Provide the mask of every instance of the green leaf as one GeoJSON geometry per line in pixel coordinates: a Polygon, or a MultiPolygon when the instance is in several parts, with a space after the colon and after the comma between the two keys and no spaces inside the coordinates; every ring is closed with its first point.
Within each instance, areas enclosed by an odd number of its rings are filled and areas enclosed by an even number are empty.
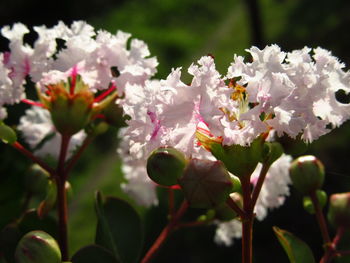
{"type": "Polygon", "coordinates": [[[127,202],[118,198],[110,197],[103,199],[102,195],[98,191],[96,198],[96,211],[98,219],[95,242],[98,244],[111,251],[114,256],[119,262],[128,263],[132,263],[138,260],[143,244],[143,232],[141,219],[135,209],[127,202]]]}
{"type": "Polygon", "coordinates": [[[0,122],[0,139],[5,143],[13,144],[13,143],[17,141],[17,136],[14,130],[10,127],[6,125],[2,122],[0,122]]]}
{"type": "Polygon", "coordinates": [[[117,261],[111,252],[104,248],[98,245],[89,245],[82,248],[75,253],[71,259],[72,263],[102,263],[100,262],[107,263],[117,263],[120,261],[117,261]]]}
{"type": "Polygon", "coordinates": [[[6,260],[6,262],[13,263],[15,262],[14,255],[17,244],[20,239],[22,235],[16,223],[10,223],[3,228],[0,233],[0,246],[2,254],[6,260]]]}
{"type": "Polygon", "coordinates": [[[288,256],[290,263],[314,263],[315,261],[312,251],[306,243],[289,232],[281,229],[277,227],[273,227],[273,229],[280,243],[284,249],[288,256]]]}

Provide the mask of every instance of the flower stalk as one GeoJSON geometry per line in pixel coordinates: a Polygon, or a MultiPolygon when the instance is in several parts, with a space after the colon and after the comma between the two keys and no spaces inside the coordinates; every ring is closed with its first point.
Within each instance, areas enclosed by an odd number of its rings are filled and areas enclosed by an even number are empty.
{"type": "Polygon", "coordinates": [[[59,243],[62,255],[62,261],[69,261],[68,238],[68,219],[67,198],[65,185],[67,178],[67,174],[64,168],[66,158],[69,144],[71,137],[72,136],[62,135],[60,152],[58,165],[56,170],[57,170],[56,174],[55,179],[57,186],[58,219],[59,221],[59,243]]]}
{"type": "Polygon", "coordinates": [[[185,213],[187,210],[189,206],[188,201],[184,200],[180,207],[174,215],[170,220],[169,222],[162,231],[156,240],[146,254],[142,260],[141,263],[147,263],[151,261],[169,236],[173,231],[177,229],[179,225],[179,221],[185,213]]]}

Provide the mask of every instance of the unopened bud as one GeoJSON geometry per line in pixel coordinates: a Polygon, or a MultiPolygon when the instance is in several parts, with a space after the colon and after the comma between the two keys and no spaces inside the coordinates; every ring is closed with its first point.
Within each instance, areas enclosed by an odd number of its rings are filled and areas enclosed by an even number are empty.
{"type": "Polygon", "coordinates": [[[350,192],[346,192],[348,193],[344,193],[334,194],[330,196],[330,203],[328,213],[328,219],[333,226],[338,227],[350,227],[350,192]]]}
{"type": "MultiPolygon", "coordinates": [[[[306,211],[311,214],[314,214],[315,212],[315,208],[310,197],[308,196],[304,196],[303,201],[303,206],[306,211]]],[[[321,208],[323,208],[327,203],[327,196],[326,192],[321,190],[317,190],[316,193],[316,197],[321,208]]]]}
{"type": "Polygon", "coordinates": [[[171,147],[162,147],[153,151],[149,157],[147,161],[147,172],[149,177],[155,182],[160,185],[166,186],[170,186],[178,184],[178,180],[183,174],[184,169],[186,165],[186,160],[184,154],[177,150],[171,147]]]}
{"type": "Polygon", "coordinates": [[[32,231],[23,236],[19,242],[16,249],[15,254],[16,263],[61,263],[61,253],[58,245],[54,238],[45,232],[41,231],[32,231]]]}
{"type": "Polygon", "coordinates": [[[186,198],[192,207],[203,208],[214,208],[226,201],[233,189],[233,184],[229,174],[225,167],[221,161],[214,161],[195,159],[191,159],[184,172],[184,175],[178,180],[186,198]]]}
{"type": "Polygon", "coordinates": [[[48,186],[50,176],[47,171],[46,171],[37,164],[33,164],[30,168],[28,172],[25,177],[25,185],[28,191],[35,194],[45,194],[46,190],[48,186]]]}
{"type": "Polygon", "coordinates": [[[321,188],[323,184],[325,175],[324,167],[320,160],[313,156],[309,155],[300,157],[293,161],[290,167],[290,174],[293,185],[296,189],[304,195],[309,195],[313,191],[315,191],[321,188]]]}

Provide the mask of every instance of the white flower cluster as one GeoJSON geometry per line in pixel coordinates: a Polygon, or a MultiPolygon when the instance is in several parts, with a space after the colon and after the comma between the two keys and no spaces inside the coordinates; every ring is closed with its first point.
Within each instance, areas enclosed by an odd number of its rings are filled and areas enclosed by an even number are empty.
{"type": "Polygon", "coordinates": [[[23,87],[28,77],[45,91],[45,85],[54,84],[61,80],[65,80],[71,75],[73,70],[80,75],[85,83],[94,91],[107,89],[112,82],[117,88],[119,93],[123,94],[126,83],[133,83],[142,84],[156,72],[157,62],[156,58],[149,57],[150,53],[146,44],[142,40],[134,39],[129,42],[130,34],[119,31],[114,35],[102,30],[95,32],[92,26],[82,21],[76,21],[70,27],[61,22],[49,29],[44,26],[34,27],[34,31],[39,35],[33,46],[23,43],[23,36],[29,32],[27,27],[20,23],[16,23],[12,27],[6,26],[1,29],[2,35],[10,41],[8,52],[0,53],[0,119],[6,118],[6,112],[2,105],[16,103],[25,98],[25,91],[23,87]],[[62,46],[57,44],[60,39],[62,46]]]}
{"type": "MultiPolygon", "coordinates": [[[[6,110],[3,105],[17,103],[26,98],[25,89],[27,77],[40,88],[41,92],[45,92],[45,86],[49,84],[55,84],[62,80],[67,81],[68,77],[75,73],[81,75],[82,79],[90,88],[92,92],[108,89],[111,84],[117,87],[118,94],[123,94],[126,84],[138,84],[143,85],[145,81],[155,74],[158,63],[155,57],[151,57],[147,46],[143,41],[136,39],[130,39],[130,34],[119,31],[114,35],[102,30],[95,32],[92,26],[82,21],[76,21],[70,27],[61,22],[49,29],[44,26],[33,27],[38,36],[33,46],[23,43],[23,36],[29,32],[27,27],[20,23],[16,23],[12,27],[6,26],[1,29],[2,35],[9,40],[9,52],[0,53],[0,119],[6,118],[6,110]]],[[[34,108],[26,111],[26,115],[21,118],[18,128],[24,136],[28,144],[33,148],[38,148],[35,153],[43,155],[49,154],[56,156],[59,143],[59,136],[55,131],[48,111],[34,108]],[[43,138],[51,140],[41,143],[43,138]]],[[[79,133],[72,138],[73,147],[79,145],[85,136],[83,133],[79,133]]]]}
{"type": "MultiPolygon", "coordinates": [[[[337,127],[350,117],[350,104],[342,104],[336,100],[336,92],[342,90],[346,93],[350,93],[350,73],[343,70],[344,65],[328,51],[320,48],[313,49],[313,56],[310,55],[311,49],[306,47],[289,53],[282,52],[276,44],[261,50],[255,47],[248,50],[254,60],[250,63],[245,63],[244,58],[239,56],[235,58],[228,71],[228,78],[240,78],[238,83],[246,88],[248,103],[255,106],[247,110],[242,116],[242,120],[249,121],[253,131],[253,139],[259,133],[262,122],[276,131],[279,136],[286,134],[294,138],[299,135],[307,142],[311,142],[330,131],[328,126],[337,127]],[[256,117],[263,112],[269,119],[263,120],[256,117]]],[[[229,141],[234,143],[234,139],[229,141]]]]}
{"type": "MultiPolygon", "coordinates": [[[[214,158],[201,145],[196,136],[200,132],[212,139],[217,139],[225,145],[237,144],[246,146],[263,133],[281,136],[285,134],[293,138],[298,136],[310,143],[342,123],[350,117],[350,105],[337,102],[336,92],[343,89],[345,93],[350,93],[350,74],[344,70],[344,66],[327,51],[319,48],[313,50],[314,55],[310,55],[311,49],[306,48],[288,53],[282,52],[278,46],[273,45],[261,50],[255,47],[248,50],[252,57],[252,62],[245,62],[243,57],[235,56],[226,76],[221,76],[215,68],[214,60],[211,56],[202,57],[197,63],[190,66],[187,72],[194,77],[189,85],[181,81],[181,68],[174,69],[165,80],[146,81],[145,85],[126,85],[126,96],[123,106],[125,111],[131,118],[122,136],[124,143],[122,152],[127,153],[127,169],[133,182],[141,182],[145,187],[127,185],[123,186],[133,192],[138,200],[148,200],[143,205],[151,205],[157,202],[155,194],[151,200],[151,195],[142,190],[150,183],[145,170],[146,161],[151,151],[160,146],[171,146],[183,152],[187,157],[204,158],[214,158]]],[[[255,211],[259,220],[265,218],[269,209],[277,208],[284,203],[285,198],[289,193],[289,184],[288,167],[292,157],[284,155],[273,164],[269,171],[257,202],[255,211]]],[[[215,240],[219,243],[230,245],[233,238],[241,236],[241,225],[238,221],[233,221],[219,224],[215,240]]],[[[251,178],[251,184],[255,183],[261,166],[259,165],[251,178]]]]}

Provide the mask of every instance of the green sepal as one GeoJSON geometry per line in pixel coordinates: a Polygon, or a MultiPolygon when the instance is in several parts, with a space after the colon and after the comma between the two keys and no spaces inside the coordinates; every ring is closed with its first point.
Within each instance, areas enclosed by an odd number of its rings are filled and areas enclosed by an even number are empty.
{"type": "Polygon", "coordinates": [[[0,138],[4,143],[8,144],[12,144],[16,142],[17,140],[17,136],[15,131],[10,127],[5,124],[1,121],[0,122],[0,138]]]}
{"type": "MultiPolygon", "coordinates": [[[[303,206],[306,211],[311,214],[313,214],[315,213],[315,209],[311,199],[309,196],[304,196],[303,201],[303,206]]],[[[326,192],[321,190],[317,190],[316,192],[316,196],[320,205],[321,209],[327,204],[327,201],[328,197],[326,192]]]]}
{"type": "Polygon", "coordinates": [[[113,197],[108,197],[104,198],[100,192],[97,191],[95,203],[96,212],[98,220],[96,232],[95,243],[103,247],[111,252],[118,262],[129,263],[137,262],[143,245],[143,229],[141,219],[136,210],[126,201],[113,197]]]}
{"type": "Polygon", "coordinates": [[[249,146],[233,145],[228,146],[224,146],[220,143],[212,142],[209,147],[211,152],[216,158],[224,163],[228,171],[240,178],[250,176],[256,168],[257,164],[261,161],[263,152],[263,139],[259,137],[252,142],[249,146]]]}
{"type": "Polygon", "coordinates": [[[110,251],[101,246],[93,244],[94,245],[89,245],[84,247],[80,249],[73,255],[72,260],[71,258],[72,263],[102,263],[100,262],[107,263],[119,263],[110,251]]]}
{"type": "Polygon", "coordinates": [[[277,227],[273,227],[273,229],[280,243],[284,249],[287,254],[290,263],[314,263],[316,262],[312,252],[308,245],[303,241],[291,233],[277,227]]]}

